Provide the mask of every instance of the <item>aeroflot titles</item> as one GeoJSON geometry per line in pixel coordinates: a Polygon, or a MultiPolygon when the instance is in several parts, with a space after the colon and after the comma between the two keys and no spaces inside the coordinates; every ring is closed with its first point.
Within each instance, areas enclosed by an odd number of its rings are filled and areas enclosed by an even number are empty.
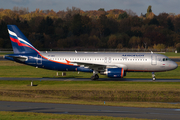
{"type": "Polygon", "coordinates": [[[123,54],[122,56],[135,57],[135,56],[140,57],[144,57],[144,55],[137,55],[139,54],[135,55],[129,55],[123,54]]]}

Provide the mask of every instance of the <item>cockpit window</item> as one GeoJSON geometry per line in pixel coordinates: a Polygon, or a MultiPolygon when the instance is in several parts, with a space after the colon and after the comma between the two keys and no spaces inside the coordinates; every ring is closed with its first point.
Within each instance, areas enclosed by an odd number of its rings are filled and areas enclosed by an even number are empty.
{"type": "Polygon", "coordinates": [[[170,61],[170,59],[168,58],[163,58],[163,61],[170,61]]]}

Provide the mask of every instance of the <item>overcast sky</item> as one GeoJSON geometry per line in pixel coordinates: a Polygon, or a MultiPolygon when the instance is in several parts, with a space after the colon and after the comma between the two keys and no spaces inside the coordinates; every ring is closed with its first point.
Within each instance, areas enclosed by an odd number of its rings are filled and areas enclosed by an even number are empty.
{"type": "Polygon", "coordinates": [[[14,6],[23,7],[29,8],[29,11],[35,11],[37,7],[38,8],[41,10],[45,10],[49,9],[50,10],[52,9],[57,12],[57,11],[62,10],[66,10],[67,7],[72,8],[72,6],[79,8],[82,10],[86,11],[87,10],[97,10],[100,8],[104,8],[106,11],[112,9],[120,9],[124,10],[126,9],[130,9],[138,15],[142,14],[141,13],[145,14],[147,11],[148,6],[151,5],[152,7],[152,12],[157,15],[158,15],[163,12],[170,13],[180,14],[180,9],[179,4],[180,6],[180,0],[0,0],[0,8],[9,9],[13,9],[14,6]]]}

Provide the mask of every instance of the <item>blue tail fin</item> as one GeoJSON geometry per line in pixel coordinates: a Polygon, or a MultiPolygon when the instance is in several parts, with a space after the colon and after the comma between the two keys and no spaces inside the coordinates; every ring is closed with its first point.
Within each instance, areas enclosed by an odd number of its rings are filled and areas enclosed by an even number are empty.
{"type": "Polygon", "coordinates": [[[39,53],[39,52],[30,42],[19,29],[16,25],[8,25],[8,30],[12,45],[14,53],[14,54],[18,54],[31,53],[39,53]]]}

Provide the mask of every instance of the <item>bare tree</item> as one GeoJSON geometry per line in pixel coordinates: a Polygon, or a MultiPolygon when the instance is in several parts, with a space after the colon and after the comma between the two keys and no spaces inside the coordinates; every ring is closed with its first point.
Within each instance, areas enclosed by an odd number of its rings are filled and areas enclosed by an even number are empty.
{"type": "Polygon", "coordinates": [[[130,9],[127,9],[125,10],[128,15],[132,17],[137,16],[137,14],[130,9]]]}
{"type": "Polygon", "coordinates": [[[13,8],[13,12],[17,13],[18,14],[25,14],[29,13],[29,8],[27,7],[28,8],[23,7],[19,8],[18,6],[14,6],[13,8]]]}
{"type": "Polygon", "coordinates": [[[73,6],[71,10],[68,6],[67,8],[66,11],[67,9],[67,14],[71,15],[72,16],[76,14],[80,14],[80,8],[77,8],[73,6]]]}

